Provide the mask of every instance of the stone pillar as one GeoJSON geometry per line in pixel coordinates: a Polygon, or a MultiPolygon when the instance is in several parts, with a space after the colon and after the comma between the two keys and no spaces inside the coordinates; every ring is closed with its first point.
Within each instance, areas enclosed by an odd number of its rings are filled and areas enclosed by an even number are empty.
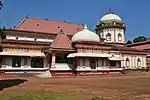
{"type": "Polygon", "coordinates": [[[131,68],[134,69],[134,56],[131,56],[131,68]]]}
{"type": "Polygon", "coordinates": [[[5,68],[6,68],[6,56],[2,56],[2,67],[5,68]]]}
{"type": "Polygon", "coordinates": [[[52,62],[51,67],[55,67],[56,54],[55,52],[52,52],[52,62]]]}
{"type": "Polygon", "coordinates": [[[106,63],[107,63],[105,58],[104,61],[104,67],[106,67],[106,63]]]}
{"type": "Polygon", "coordinates": [[[27,68],[28,67],[27,62],[28,62],[28,58],[26,57],[24,57],[24,68],[27,68]]]}
{"type": "Polygon", "coordinates": [[[42,67],[47,68],[48,67],[48,63],[46,62],[48,62],[46,57],[44,58],[43,59],[43,64],[44,66],[42,67]]]}
{"type": "Polygon", "coordinates": [[[80,66],[80,58],[76,57],[78,58],[74,58],[76,59],[76,68],[79,68],[80,66]]]}
{"type": "MultiPolygon", "coordinates": [[[[114,28],[114,42],[116,42],[116,30],[114,28]]],[[[111,35],[111,37],[112,37],[112,36],[111,35]]]]}
{"type": "Polygon", "coordinates": [[[116,61],[116,66],[117,68],[121,68],[120,65],[121,65],[121,61],[116,61]]]}
{"type": "Polygon", "coordinates": [[[134,68],[136,69],[137,68],[136,63],[136,56],[134,56],[134,68]]]}

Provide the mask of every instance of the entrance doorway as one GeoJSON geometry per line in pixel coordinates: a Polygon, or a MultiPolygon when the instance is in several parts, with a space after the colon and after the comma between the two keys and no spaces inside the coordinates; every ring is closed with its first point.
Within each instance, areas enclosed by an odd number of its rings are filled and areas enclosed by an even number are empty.
{"type": "Polygon", "coordinates": [[[95,58],[90,58],[90,65],[91,69],[96,69],[96,62],[95,58]]]}

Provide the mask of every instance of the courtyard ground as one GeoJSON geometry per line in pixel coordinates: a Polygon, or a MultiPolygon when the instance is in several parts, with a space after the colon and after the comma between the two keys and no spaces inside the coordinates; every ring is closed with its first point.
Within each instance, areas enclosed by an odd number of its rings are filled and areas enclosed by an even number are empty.
{"type": "Polygon", "coordinates": [[[78,100],[129,100],[150,100],[150,72],[131,72],[133,73],[129,73],[121,75],[114,75],[94,76],[87,76],[67,77],[64,78],[60,77],[47,79],[35,78],[27,77],[29,78],[21,77],[0,77],[0,100],[78,100]]]}

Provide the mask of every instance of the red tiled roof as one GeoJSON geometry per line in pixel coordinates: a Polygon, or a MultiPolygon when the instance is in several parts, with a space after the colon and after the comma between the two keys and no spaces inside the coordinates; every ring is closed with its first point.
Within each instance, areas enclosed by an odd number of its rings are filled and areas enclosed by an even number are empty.
{"type": "Polygon", "coordinates": [[[127,46],[131,48],[134,48],[140,50],[150,50],[150,40],[146,41],[145,41],[132,44],[128,44],[127,46]]]}
{"type": "Polygon", "coordinates": [[[54,40],[50,46],[51,48],[58,49],[74,49],[72,47],[72,43],[66,34],[61,30],[54,40]]]}
{"type": "Polygon", "coordinates": [[[60,22],[52,20],[43,20],[35,18],[26,18],[14,29],[19,30],[30,31],[37,32],[48,33],[55,34],[59,34],[57,33],[61,30],[59,29],[63,29],[64,32],[68,35],[73,35],[77,32],[83,30],[84,27],[83,24],[75,24],[64,22],[60,22]]]}

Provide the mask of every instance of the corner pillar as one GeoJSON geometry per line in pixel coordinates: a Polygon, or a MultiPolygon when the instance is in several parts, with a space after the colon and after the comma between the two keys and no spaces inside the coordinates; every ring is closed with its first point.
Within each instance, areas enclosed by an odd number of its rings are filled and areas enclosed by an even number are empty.
{"type": "Polygon", "coordinates": [[[56,57],[56,53],[54,52],[52,52],[52,62],[51,67],[54,68],[55,66],[56,57]]]}

